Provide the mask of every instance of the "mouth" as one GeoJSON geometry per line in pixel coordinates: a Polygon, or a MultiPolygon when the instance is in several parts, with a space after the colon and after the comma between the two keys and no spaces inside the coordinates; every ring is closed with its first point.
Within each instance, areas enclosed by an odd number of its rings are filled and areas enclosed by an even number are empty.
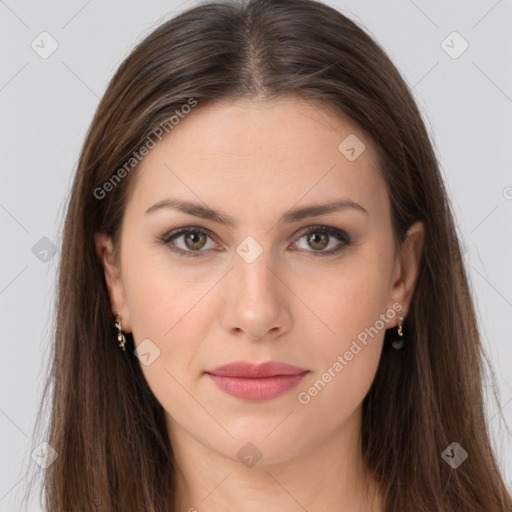
{"type": "Polygon", "coordinates": [[[242,361],[221,366],[205,372],[212,381],[224,392],[240,399],[254,401],[268,400],[278,397],[296,386],[309,371],[289,364],[272,361],[258,365],[242,361]]]}

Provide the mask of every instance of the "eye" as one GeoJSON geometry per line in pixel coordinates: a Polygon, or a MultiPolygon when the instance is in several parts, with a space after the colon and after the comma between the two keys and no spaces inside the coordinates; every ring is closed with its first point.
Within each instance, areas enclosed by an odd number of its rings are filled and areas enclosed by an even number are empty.
{"type": "MultiPolygon", "coordinates": [[[[201,256],[200,252],[204,252],[209,249],[216,249],[216,245],[212,238],[212,233],[204,228],[189,226],[169,233],[158,239],[161,243],[169,246],[172,251],[184,256],[196,257],[201,256]],[[212,240],[208,247],[208,239],[212,240]],[[175,242],[182,239],[179,244],[175,242]]],[[[293,244],[303,251],[304,247],[298,246],[300,241],[305,237],[306,243],[312,250],[304,249],[314,256],[330,256],[338,253],[346,246],[350,244],[350,238],[347,233],[339,229],[327,226],[312,226],[301,232],[298,241],[293,244]],[[323,250],[331,245],[332,239],[337,239],[339,243],[329,250],[323,250]]]]}
{"type": "MultiPolygon", "coordinates": [[[[346,246],[350,244],[350,238],[348,234],[341,230],[327,226],[313,226],[302,232],[297,244],[305,237],[306,248],[307,252],[311,252],[313,256],[327,256],[337,254],[346,246]],[[331,243],[334,239],[338,239],[339,243],[332,249],[331,243]],[[331,250],[323,250],[330,246],[331,246],[331,250]],[[313,248],[313,251],[308,250],[307,247],[313,248]]],[[[302,249],[303,247],[298,247],[302,249]]]]}
{"type": "Polygon", "coordinates": [[[171,250],[185,256],[195,257],[200,256],[199,252],[205,252],[201,249],[210,249],[214,248],[216,244],[208,248],[207,241],[210,236],[210,232],[202,228],[190,227],[186,227],[170,233],[161,238],[160,240],[163,244],[170,245],[171,250]],[[181,244],[176,244],[175,241],[183,238],[181,244]]]}

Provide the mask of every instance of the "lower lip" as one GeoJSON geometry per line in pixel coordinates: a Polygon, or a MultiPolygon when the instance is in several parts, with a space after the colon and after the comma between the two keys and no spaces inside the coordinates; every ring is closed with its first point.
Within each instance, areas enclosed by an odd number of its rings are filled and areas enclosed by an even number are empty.
{"type": "Polygon", "coordinates": [[[291,375],[282,375],[269,377],[253,378],[222,376],[211,374],[207,374],[221,390],[233,396],[246,400],[269,400],[279,396],[296,386],[302,379],[303,379],[306,373],[291,375]]]}

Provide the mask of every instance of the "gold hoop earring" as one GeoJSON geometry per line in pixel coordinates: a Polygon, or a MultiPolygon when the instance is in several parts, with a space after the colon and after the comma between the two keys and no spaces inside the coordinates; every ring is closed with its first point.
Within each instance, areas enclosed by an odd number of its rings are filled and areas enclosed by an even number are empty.
{"type": "Polygon", "coordinates": [[[124,351],[126,351],[125,347],[126,341],[122,328],[120,316],[118,313],[114,313],[115,319],[115,327],[117,330],[117,338],[119,342],[119,347],[124,351]]]}

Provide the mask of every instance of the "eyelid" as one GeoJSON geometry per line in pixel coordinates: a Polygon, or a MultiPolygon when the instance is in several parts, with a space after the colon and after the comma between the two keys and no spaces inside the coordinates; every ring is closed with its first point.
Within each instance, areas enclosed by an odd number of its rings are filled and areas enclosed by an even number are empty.
{"type": "Polygon", "coordinates": [[[350,238],[348,234],[342,229],[327,225],[317,224],[315,225],[311,225],[301,229],[296,235],[299,239],[303,236],[312,232],[318,231],[322,231],[327,233],[330,235],[348,243],[350,242],[350,238]]]}

